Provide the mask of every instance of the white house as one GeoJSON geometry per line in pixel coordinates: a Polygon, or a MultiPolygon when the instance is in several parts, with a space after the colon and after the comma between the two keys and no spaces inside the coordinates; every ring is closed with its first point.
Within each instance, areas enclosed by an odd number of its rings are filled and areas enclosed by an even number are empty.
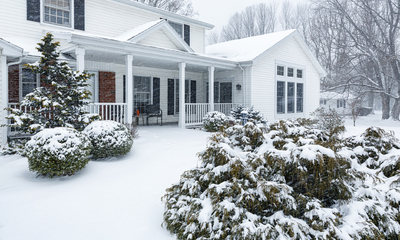
{"type": "Polygon", "coordinates": [[[351,94],[346,92],[344,93],[340,93],[329,91],[324,91],[326,92],[321,92],[320,97],[320,107],[335,109],[338,113],[346,115],[351,113],[351,104],[356,98],[351,94]]]}
{"type": "MultiPolygon", "coordinates": [[[[163,122],[178,122],[181,127],[201,123],[203,117],[206,112],[216,110],[227,113],[234,104],[252,105],[270,120],[282,118],[305,116],[319,106],[319,79],[326,74],[297,32],[292,30],[218,44],[205,47],[205,34],[213,25],[194,19],[182,16],[129,0],[15,0],[3,3],[0,9],[0,73],[2,107],[15,105],[34,88],[40,85],[38,76],[25,69],[23,64],[36,62],[40,56],[34,47],[47,32],[51,32],[61,45],[62,58],[70,62],[71,66],[79,71],[87,70],[95,75],[91,78],[92,103],[90,110],[101,113],[105,119],[109,118],[128,123],[134,121],[137,110],[142,113],[148,104],[157,105],[163,110],[163,122]]],[[[7,131],[5,128],[1,133],[2,144],[7,140],[7,131]]],[[[6,112],[2,110],[1,123],[5,123],[6,112]]]]}

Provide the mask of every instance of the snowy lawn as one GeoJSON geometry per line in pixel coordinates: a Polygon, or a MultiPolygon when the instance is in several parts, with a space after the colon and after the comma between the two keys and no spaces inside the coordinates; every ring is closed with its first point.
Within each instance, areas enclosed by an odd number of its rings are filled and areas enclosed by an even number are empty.
{"type": "MultiPolygon", "coordinates": [[[[165,189],[178,181],[181,174],[185,171],[196,166],[198,161],[196,153],[205,149],[207,137],[211,134],[197,130],[184,130],[174,126],[139,127],[139,139],[135,139],[132,150],[126,157],[104,161],[91,162],[74,176],[49,179],[45,178],[37,178],[35,173],[29,172],[26,158],[12,156],[0,157],[0,240],[53,239],[141,239],[150,239],[154,240],[175,239],[161,226],[164,209],[161,198],[165,193],[165,189]]],[[[396,137],[400,138],[400,123],[389,120],[381,121],[379,113],[356,120],[356,127],[352,127],[351,119],[346,119],[347,136],[361,133],[368,127],[372,125],[381,127],[395,132],[396,137]]]]}
{"type": "Polygon", "coordinates": [[[0,240],[53,239],[86,239],[147,239],[151,240],[174,239],[167,230],[161,227],[164,208],[160,198],[165,194],[165,189],[178,181],[183,171],[195,167],[197,163],[196,153],[205,149],[208,133],[197,130],[182,130],[175,126],[139,127],[139,138],[135,140],[131,151],[126,157],[104,161],[91,162],[74,176],[49,179],[45,178],[36,178],[36,174],[28,170],[27,159],[13,156],[0,157],[0,240]]]}

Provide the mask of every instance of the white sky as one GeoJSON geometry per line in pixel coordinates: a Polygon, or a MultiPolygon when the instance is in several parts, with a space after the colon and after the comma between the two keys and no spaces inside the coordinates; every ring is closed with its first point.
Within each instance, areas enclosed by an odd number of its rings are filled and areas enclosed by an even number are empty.
{"type": "MultiPolygon", "coordinates": [[[[195,11],[197,11],[199,15],[195,17],[199,20],[215,25],[215,30],[220,30],[228,21],[231,16],[236,12],[240,12],[248,6],[255,4],[262,3],[262,2],[267,3],[271,2],[273,0],[192,0],[193,7],[195,11]]],[[[289,0],[295,4],[296,4],[305,0],[289,0]]],[[[274,0],[279,3],[283,0],[274,0]]]]}

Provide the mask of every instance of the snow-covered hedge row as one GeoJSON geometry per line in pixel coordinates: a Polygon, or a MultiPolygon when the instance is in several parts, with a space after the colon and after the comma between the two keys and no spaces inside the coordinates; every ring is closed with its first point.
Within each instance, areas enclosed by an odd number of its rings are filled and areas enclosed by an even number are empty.
{"type": "Polygon", "coordinates": [[[228,124],[228,120],[225,114],[222,113],[217,111],[213,111],[215,112],[208,112],[203,118],[203,125],[205,129],[209,132],[216,132],[221,130],[221,128],[222,128],[228,124]]]}
{"type": "Polygon", "coordinates": [[[163,198],[166,209],[164,215],[164,226],[179,239],[397,239],[400,233],[400,193],[398,189],[400,182],[400,142],[390,134],[378,128],[369,128],[362,136],[345,139],[339,139],[330,132],[312,128],[313,121],[302,119],[294,121],[281,121],[265,128],[249,123],[244,126],[233,126],[211,136],[206,150],[200,154],[201,166],[183,173],[180,182],[167,189],[167,193],[163,198]]]}
{"type": "Polygon", "coordinates": [[[131,149],[133,142],[132,136],[128,130],[123,124],[113,121],[95,121],[88,125],[83,131],[89,138],[93,146],[92,152],[91,153],[94,158],[100,158],[113,157],[127,154],[131,149]]]}
{"type": "Polygon", "coordinates": [[[57,127],[59,128],[45,129],[33,136],[31,140],[26,143],[25,148],[25,155],[28,159],[29,166],[29,170],[36,172],[39,174],[51,177],[55,176],[72,175],[77,171],[85,167],[85,166],[90,160],[88,159],[92,146],[86,135],[71,128],[57,127]]]}

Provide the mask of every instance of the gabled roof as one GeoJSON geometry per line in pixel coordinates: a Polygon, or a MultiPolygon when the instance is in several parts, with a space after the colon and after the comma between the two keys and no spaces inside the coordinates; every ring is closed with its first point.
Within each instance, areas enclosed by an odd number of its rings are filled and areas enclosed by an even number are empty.
{"type": "Polygon", "coordinates": [[[228,58],[228,59],[240,62],[251,61],[253,60],[263,53],[294,32],[296,30],[288,30],[284,31],[278,32],[262,35],[240,39],[220,43],[212,45],[206,47],[206,54],[222,58],[228,58]]]}
{"type": "Polygon", "coordinates": [[[23,55],[23,50],[22,48],[7,41],[1,38],[0,39],[0,55],[3,55],[15,57],[19,57],[23,55]]]}
{"type": "Polygon", "coordinates": [[[293,37],[297,40],[300,46],[307,56],[309,58],[320,74],[321,78],[326,75],[326,73],[304,41],[296,30],[287,30],[278,32],[235,40],[220,43],[212,45],[206,47],[206,54],[211,56],[228,59],[239,62],[251,62],[255,60],[260,56],[266,53],[277,46],[288,38],[293,37]]]}
{"type": "Polygon", "coordinates": [[[159,30],[162,30],[174,44],[178,49],[183,51],[190,52],[194,52],[190,47],[176,32],[165,19],[155,21],[151,22],[141,25],[126,32],[114,38],[115,39],[121,41],[128,41],[133,43],[137,43],[145,38],[150,36],[153,33],[159,30]]]}

